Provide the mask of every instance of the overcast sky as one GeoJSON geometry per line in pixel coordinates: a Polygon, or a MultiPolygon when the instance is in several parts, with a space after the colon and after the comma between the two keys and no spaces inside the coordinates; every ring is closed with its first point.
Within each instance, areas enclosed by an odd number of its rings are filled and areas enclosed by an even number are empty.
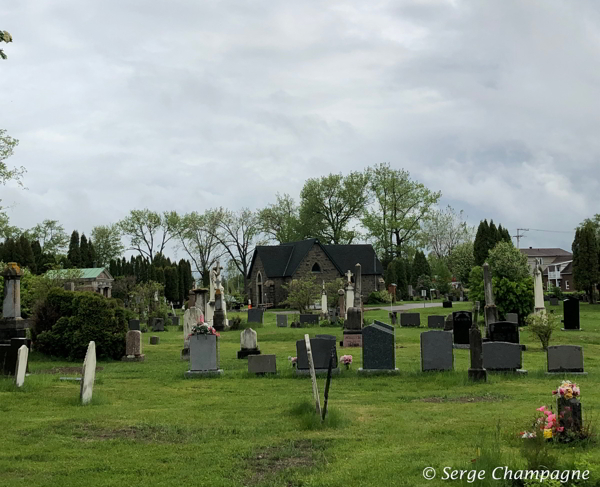
{"type": "MultiPolygon", "coordinates": [[[[9,59],[0,62],[0,126],[21,141],[8,165],[26,167],[26,192],[8,184],[0,194],[14,225],[29,228],[45,219],[58,219],[69,233],[74,229],[89,234],[93,226],[118,221],[134,208],[185,212],[217,206],[259,208],[274,201],[277,191],[297,197],[305,179],[335,172],[345,173],[384,161],[405,170],[433,190],[442,190],[442,204],[465,210],[471,225],[490,217],[515,233],[517,228],[570,231],[583,219],[599,212],[600,148],[600,3],[592,1],[571,2],[546,0],[343,2],[305,0],[301,2],[165,0],[23,0],[3,3],[0,29],[10,31],[15,42],[2,46],[9,59]]],[[[529,232],[520,246],[571,248],[573,234],[529,232]]]]}

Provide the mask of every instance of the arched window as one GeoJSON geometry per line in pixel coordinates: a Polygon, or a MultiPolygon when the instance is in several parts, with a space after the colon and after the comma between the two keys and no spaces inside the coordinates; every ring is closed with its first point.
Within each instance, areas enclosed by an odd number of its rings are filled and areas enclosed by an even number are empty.
{"type": "Polygon", "coordinates": [[[321,269],[318,263],[315,263],[312,268],[312,272],[315,273],[320,273],[321,271],[321,269]]]}
{"type": "Polygon", "coordinates": [[[260,272],[258,272],[257,277],[257,284],[262,284],[262,276],[260,272]]]}
{"type": "Polygon", "coordinates": [[[256,286],[257,298],[256,303],[259,305],[263,304],[263,294],[262,273],[258,272],[256,280],[256,286]]]}

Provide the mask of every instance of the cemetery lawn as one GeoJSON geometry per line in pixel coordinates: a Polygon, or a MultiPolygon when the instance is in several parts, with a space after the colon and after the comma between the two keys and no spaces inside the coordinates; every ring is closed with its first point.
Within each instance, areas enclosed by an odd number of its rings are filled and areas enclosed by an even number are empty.
{"type": "MultiPolygon", "coordinates": [[[[250,377],[247,372],[247,360],[237,360],[240,330],[220,334],[220,364],[225,374],[220,378],[184,379],[187,363],[180,360],[182,333],[172,328],[160,335],[160,345],[148,345],[150,333],[143,334],[144,363],[99,362],[92,402],[87,406],[79,406],[79,382],[58,380],[60,376],[80,376],[81,363],[53,361],[35,352],[30,357],[30,372],[22,389],[16,391],[11,378],[0,378],[0,487],[82,486],[328,486],[351,487],[358,486],[483,485],[440,480],[444,466],[460,469],[487,468],[507,465],[514,470],[528,467],[517,433],[529,428],[539,406],[555,404],[551,393],[563,378],[570,378],[581,385],[584,421],[597,423],[600,398],[600,306],[581,304],[581,331],[556,332],[550,344],[583,344],[587,376],[545,376],[546,354],[524,328],[520,340],[529,347],[523,356],[523,367],[530,372],[525,376],[490,374],[487,383],[472,384],[467,379],[469,350],[454,350],[455,372],[421,374],[419,334],[427,329],[396,328],[398,375],[362,377],[355,373],[361,365],[361,349],[338,349],[338,355],[351,353],[355,362],[332,381],[329,400],[330,418],[323,428],[311,415],[312,391],[309,377],[296,377],[287,357],[296,355],[295,342],[306,334],[342,334],[341,328],[276,328],[274,313],[266,313],[264,326],[256,327],[261,353],[277,354],[277,377],[250,377]],[[436,481],[423,480],[422,469],[431,466],[437,470],[436,481]]],[[[553,444],[547,448],[559,459],[549,468],[590,468],[595,481],[576,485],[600,485],[600,444],[592,442],[577,446],[553,444]]],[[[420,310],[422,326],[426,326],[428,314],[448,314],[441,307],[420,310]]],[[[387,320],[387,310],[366,312],[367,320],[387,320]]],[[[470,303],[454,303],[453,311],[470,308],[470,303]]],[[[319,387],[322,398],[325,379],[319,378],[319,387]]],[[[511,485],[493,481],[485,485],[511,485]]]]}

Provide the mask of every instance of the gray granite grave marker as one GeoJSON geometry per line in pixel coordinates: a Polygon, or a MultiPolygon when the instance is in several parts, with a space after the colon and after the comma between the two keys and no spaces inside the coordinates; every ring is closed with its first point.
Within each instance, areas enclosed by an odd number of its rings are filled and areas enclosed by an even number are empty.
{"type": "Polygon", "coordinates": [[[247,322],[250,323],[258,323],[263,324],[264,320],[264,309],[260,308],[250,308],[252,309],[248,309],[248,317],[247,322]]]}
{"type": "Polygon", "coordinates": [[[277,374],[276,363],[276,355],[249,355],[248,358],[248,372],[256,374],[277,374]]]}
{"type": "Polygon", "coordinates": [[[549,346],[547,352],[547,357],[548,373],[561,373],[565,372],[574,373],[584,373],[584,367],[583,350],[581,346],[565,345],[559,345],[557,346],[549,346]]]}
{"type": "Polygon", "coordinates": [[[522,368],[522,349],[520,345],[513,342],[493,341],[483,342],[483,366],[486,370],[495,371],[511,371],[515,372],[526,373],[522,368]]]}
{"type": "Polygon", "coordinates": [[[445,320],[444,316],[436,315],[431,315],[429,316],[428,317],[428,328],[431,328],[444,329],[445,321],[445,320]]]}
{"type": "Polygon", "coordinates": [[[363,342],[362,346],[363,352],[363,367],[358,372],[383,371],[396,371],[395,360],[395,329],[391,326],[381,322],[378,322],[363,328],[363,342]]]}
{"type": "Polygon", "coordinates": [[[400,313],[400,323],[402,327],[420,327],[420,313],[400,313]]]}
{"type": "Polygon", "coordinates": [[[453,351],[452,334],[448,332],[440,330],[434,330],[421,333],[420,339],[421,347],[421,368],[423,372],[428,371],[436,371],[453,370],[453,351]]]}
{"type": "Polygon", "coordinates": [[[276,315],[277,323],[277,327],[287,327],[288,325],[288,315],[278,314],[276,315]]]}

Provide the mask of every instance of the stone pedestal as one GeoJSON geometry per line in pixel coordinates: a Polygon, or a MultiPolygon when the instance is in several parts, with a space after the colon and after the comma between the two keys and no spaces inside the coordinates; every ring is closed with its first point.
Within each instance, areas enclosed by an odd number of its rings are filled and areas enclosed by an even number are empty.
{"type": "Polygon", "coordinates": [[[11,338],[26,338],[26,330],[29,326],[29,321],[21,319],[20,298],[20,280],[23,274],[18,264],[13,262],[7,264],[2,274],[4,281],[3,318],[0,321],[0,343],[10,344],[11,338]]]}

